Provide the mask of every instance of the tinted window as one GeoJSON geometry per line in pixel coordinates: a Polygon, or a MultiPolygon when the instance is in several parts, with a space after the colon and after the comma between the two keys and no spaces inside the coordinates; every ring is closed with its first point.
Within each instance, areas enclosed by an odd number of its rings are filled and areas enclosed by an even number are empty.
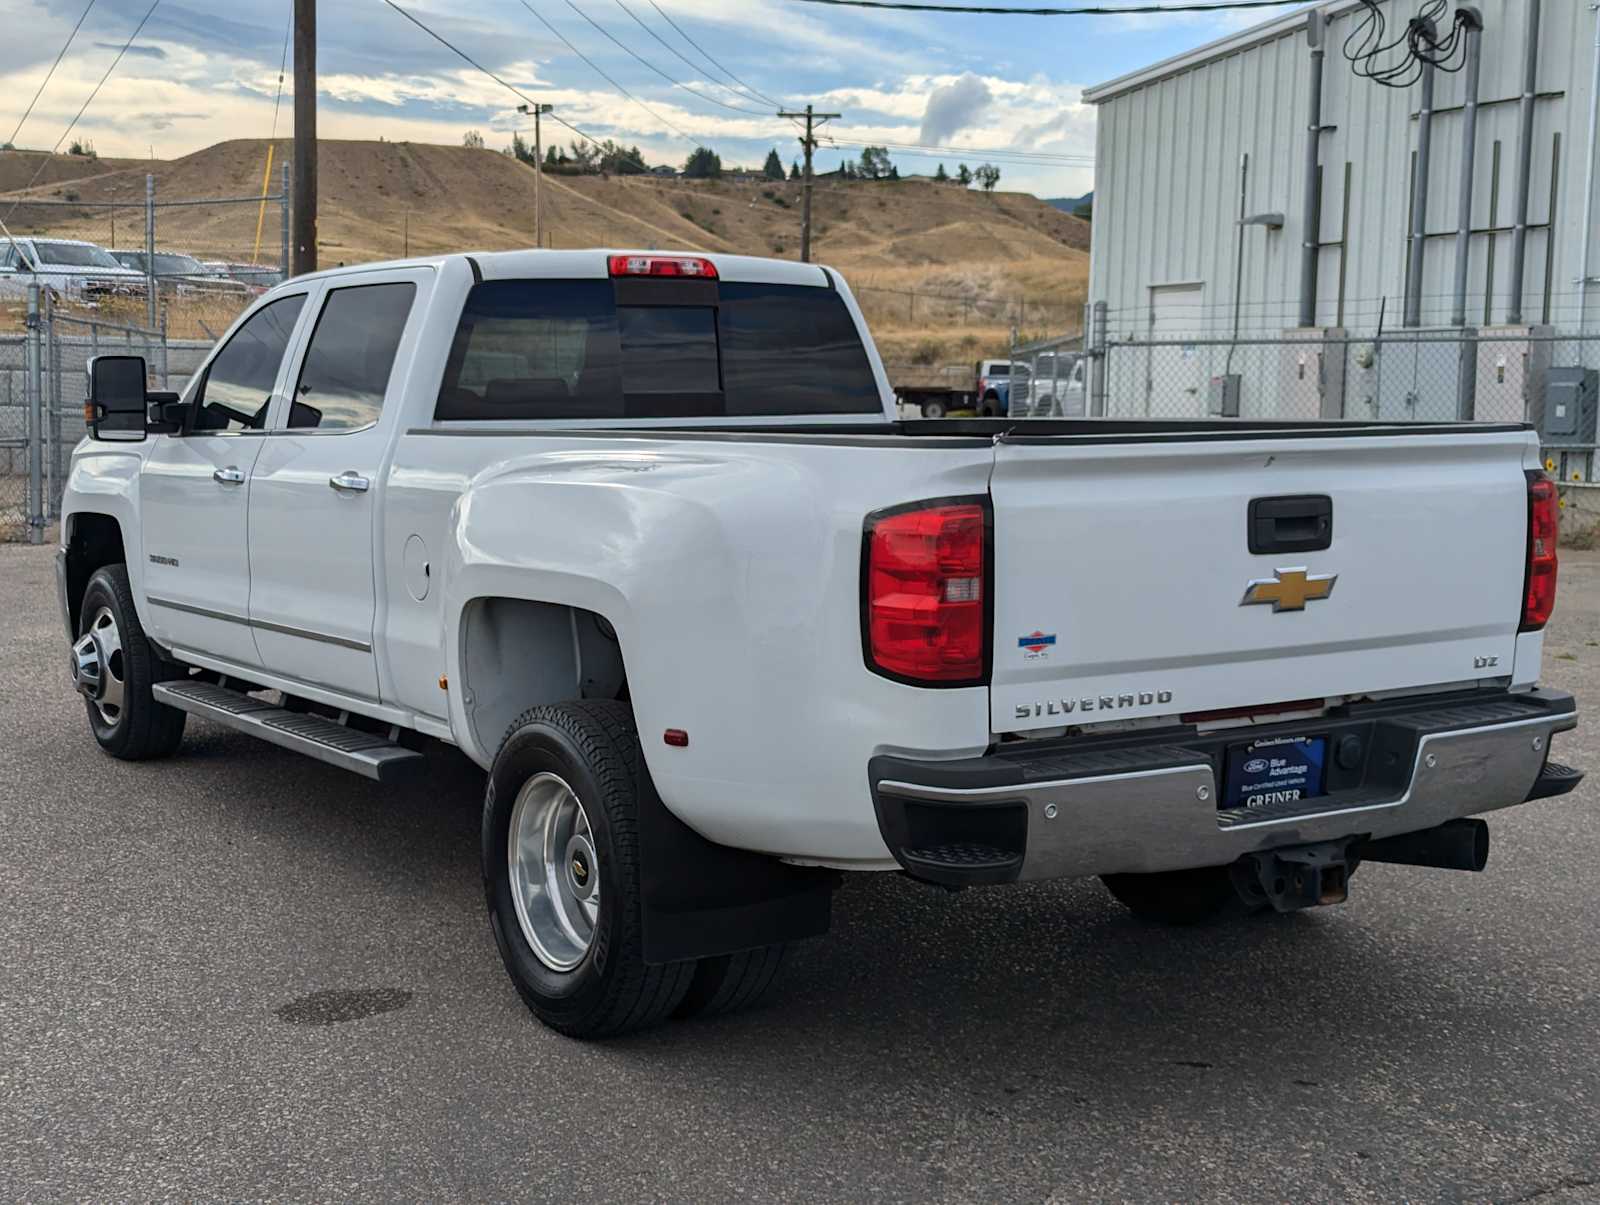
{"type": "Polygon", "coordinates": [[[990,365],[986,375],[993,378],[1004,377],[1009,377],[1010,367],[1009,363],[1003,362],[995,362],[990,365]]]}
{"type": "Polygon", "coordinates": [[[832,289],[804,286],[723,283],[720,290],[720,318],[724,382],[730,415],[769,415],[879,412],[882,405],[864,346],[841,296],[832,289]]]}
{"type": "Polygon", "coordinates": [[[415,296],[415,286],[408,281],[337,289],[329,294],[315,327],[300,373],[288,422],[290,428],[314,428],[326,431],[354,430],[371,425],[379,417],[401,337],[415,296]]]}
{"type": "Polygon", "coordinates": [[[622,384],[625,393],[714,393],[720,390],[716,311],[708,307],[620,306],[617,311],[621,351],[622,384]]]}
{"type": "Polygon", "coordinates": [[[15,244],[9,243],[0,244],[0,268],[14,268],[18,261],[18,252],[15,244]]]}
{"type": "Polygon", "coordinates": [[[864,347],[842,298],[832,289],[810,286],[720,283],[714,305],[625,304],[618,307],[611,281],[523,281],[481,282],[469,295],[447,365],[436,414],[441,419],[652,417],[703,417],[880,412],[881,402],[864,347]]]}
{"type": "Polygon", "coordinates": [[[436,413],[439,418],[499,419],[510,418],[621,417],[623,408],[615,311],[610,281],[518,281],[481,282],[469,294],[447,364],[436,413]]]}
{"type": "Polygon", "coordinates": [[[271,394],[289,339],[305,300],[303,294],[278,299],[254,313],[233,335],[213,360],[201,379],[197,392],[194,429],[205,431],[261,430],[265,425],[271,394]]]}

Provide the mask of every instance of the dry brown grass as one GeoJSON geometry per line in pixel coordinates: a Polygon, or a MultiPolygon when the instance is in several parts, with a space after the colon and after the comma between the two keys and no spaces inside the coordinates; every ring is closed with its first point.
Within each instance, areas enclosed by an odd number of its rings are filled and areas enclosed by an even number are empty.
{"type": "MultiPolygon", "coordinates": [[[[858,291],[870,324],[890,362],[903,355],[960,361],[1003,352],[1013,323],[1032,333],[1076,327],[1087,275],[1088,225],[1026,194],[977,192],[923,181],[849,182],[823,178],[814,193],[814,259],[838,268],[858,291]],[[969,302],[936,300],[934,294],[974,299],[969,302]],[[906,291],[925,295],[910,303],[906,291]]],[[[320,258],[327,265],[469,249],[502,249],[533,246],[534,172],[498,152],[412,143],[327,141],[320,144],[320,258]]],[[[545,239],[554,247],[627,246],[795,257],[798,250],[801,192],[799,182],[692,181],[649,177],[547,177],[544,181],[545,239]]],[[[82,200],[142,202],[147,170],[157,175],[157,196],[166,199],[256,195],[268,145],[259,139],[225,142],[170,162],[118,161],[52,161],[49,171],[71,175],[70,189],[82,200]]],[[[158,227],[162,246],[210,257],[249,258],[256,238],[256,205],[163,210],[158,227]]],[[[109,219],[106,210],[23,206],[15,211],[20,227],[106,243],[109,219]]],[[[227,324],[214,308],[184,302],[171,311],[172,334],[203,337],[227,324]]],[[[0,154],[0,192],[20,185],[38,162],[19,153],[14,171],[0,154]]],[[[268,207],[262,258],[277,257],[279,214],[268,207]]],[[[32,195],[61,197],[67,185],[64,177],[32,195]]],[[[274,147],[280,164],[291,148],[285,140],[274,147]]]]}

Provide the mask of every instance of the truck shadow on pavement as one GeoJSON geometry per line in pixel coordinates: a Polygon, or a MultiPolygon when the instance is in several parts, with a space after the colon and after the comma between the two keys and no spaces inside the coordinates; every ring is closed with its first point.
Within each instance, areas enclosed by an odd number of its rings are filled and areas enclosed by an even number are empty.
{"type": "MultiPolygon", "coordinates": [[[[949,893],[891,875],[851,876],[835,900],[833,933],[796,947],[766,1003],[749,1013],[713,1021],[682,1022],[589,1049],[652,1079],[691,1064],[790,1093],[861,1098],[896,1082],[969,1097],[976,1107],[1016,1111],[1042,1099],[1061,1105],[1111,1092],[1158,1107],[1242,1091],[1317,1110],[1350,1070],[1353,1049],[1365,1065],[1421,1066],[1448,1053],[1459,1029],[1480,1030],[1495,991],[1466,979],[1448,942],[1454,925],[1384,936],[1371,923],[1408,881],[1391,869],[1365,867],[1355,878],[1350,905],[1313,914],[1236,916],[1213,925],[1173,930],[1133,920],[1092,880],[949,893]]],[[[349,876],[327,888],[342,899],[400,875],[427,888],[358,924],[416,930],[447,928],[471,974],[466,1007],[492,1015],[473,1024],[510,1027],[522,1041],[567,1043],[526,1015],[503,974],[484,919],[477,850],[482,772],[453,750],[436,750],[421,781],[385,788],[208,726],[196,725],[171,769],[243,795],[245,784],[266,782],[239,817],[255,836],[303,867],[309,850],[321,865],[306,874],[349,876]]],[[[396,970],[426,1008],[428,968],[396,970]]],[[[1470,894],[1476,884],[1462,875],[1443,889],[1470,894]]]]}

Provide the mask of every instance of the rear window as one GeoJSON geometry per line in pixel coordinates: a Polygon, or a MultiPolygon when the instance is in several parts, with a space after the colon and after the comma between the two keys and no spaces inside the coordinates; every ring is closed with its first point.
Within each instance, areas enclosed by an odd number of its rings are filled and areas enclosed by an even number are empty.
{"type": "Polygon", "coordinates": [[[447,364],[435,415],[438,419],[684,418],[878,413],[882,406],[867,355],[843,300],[835,290],[811,286],[722,283],[680,294],[690,304],[672,304],[673,290],[653,290],[642,296],[605,280],[512,280],[479,283],[469,294],[447,364]]]}

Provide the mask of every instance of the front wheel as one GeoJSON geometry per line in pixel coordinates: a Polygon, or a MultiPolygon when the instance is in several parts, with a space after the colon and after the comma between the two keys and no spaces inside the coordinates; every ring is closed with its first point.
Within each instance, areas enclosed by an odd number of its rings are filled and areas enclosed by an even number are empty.
{"type": "Polygon", "coordinates": [[[946,417],[947,411],[945,403],[937,400],[924,402],[921,407],[923,417],[930,419],[940,419],[946,417]]]}
{"type": "Polygon", "coordinates": [[[1139,874],[1114,874],[1101,876],[1103,884],[1115,898],[1140,918],[1173,925],[1193,925],[1212,919],[1223,911],[1236,896],[1229,868],[1222,866],[1139,874]]]}
{"type": "Polygon", "coordinates": [[[74,685],[84,697],[90,727],[100,748],[121,760],[148,760],[172,755],[181,742],[187,714],[156,702],[150,689],[158,682],[181,676],[182,668],[164,659],[145,634],[134,605],[125,565],[113,564],[98,569],[91,577],[82,598],[78,640],[71,646],[70,672],[74,685]]]}
{"type": "Polygon", "coordinates": [[[482,824],[482,867],[492,929],[506,968],[528,1008],[547,1025],[570,1036],[584,1038],[612,1036],[660,1023],[682,1004],[694,978],[695,962],[648,965],[643,960],[637,793],[645,770],[630,710],[620,702],[585,702],[534,707],[513,723],[490,770],[482,824]]]}

